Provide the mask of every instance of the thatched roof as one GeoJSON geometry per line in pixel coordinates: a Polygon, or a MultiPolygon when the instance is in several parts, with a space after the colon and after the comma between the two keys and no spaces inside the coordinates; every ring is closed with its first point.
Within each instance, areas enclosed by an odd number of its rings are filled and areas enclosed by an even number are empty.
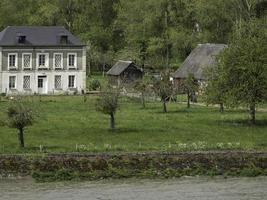
{"type": "Polygon", "coordinates": [[[206,68],[214,66],[216,61],[216,55],[217,55],[228,45],[222,44],[211,44],[207,43],[209,44],[199,44],[190,54],[186,59],[179,69],[174,73],[174,78],[186,78],[190,72],[191,73],[192,73],[196,79],[201,80],[206,80],[204,72],[206,68]]]}
{"type": "Polygon", "coordinates": [[[132,61],[123,61],[121,60],[117,62],[107,73],[107,75],[112,75],[116,76],[119,75],[124,71],[131,65],[134,64],[132,61]]]}

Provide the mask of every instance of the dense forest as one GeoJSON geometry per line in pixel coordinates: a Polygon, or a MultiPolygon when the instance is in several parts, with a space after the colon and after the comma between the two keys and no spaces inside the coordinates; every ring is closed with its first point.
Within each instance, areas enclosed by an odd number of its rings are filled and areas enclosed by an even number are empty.
{"type": "Polygon", "coordinates": [[[198,43],[223,43],[227,44],[231,37],[233,30],[238,28],[253,18],[261,22],[263,27],[266,27],[267,15],[267,0],[0,0],[0,26],[2,31],[6,26],[17,25],[63,25],[74,34],[78,36],[88,47],[88,65],[93,71],[98,70],[107,69],[119,59],[133,60],[138,64],[146,69],[156,69],[171,68],[176,69],[184,59],[198,43]]]}

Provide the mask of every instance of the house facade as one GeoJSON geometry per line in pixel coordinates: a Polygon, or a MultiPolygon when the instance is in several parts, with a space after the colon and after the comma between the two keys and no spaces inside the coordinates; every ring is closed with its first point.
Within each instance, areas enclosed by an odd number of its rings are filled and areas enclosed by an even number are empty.
{"type": "Polygon", "coordinates": [[[25,94],[29,95],[36,94],[65,94],[82,93],[86,87],[86,47],[79,40],[63,27],[47,26],[30,27],[24,26],[9,26],[0,33],[0,93],[4,93],[8,95],[16,95],[25,94]]]}

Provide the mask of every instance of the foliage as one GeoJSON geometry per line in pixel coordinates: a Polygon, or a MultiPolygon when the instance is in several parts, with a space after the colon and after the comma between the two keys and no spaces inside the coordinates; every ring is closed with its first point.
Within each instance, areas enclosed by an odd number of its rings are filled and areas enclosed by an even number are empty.
{"type": "Polygon", "coordinates": [[[234,27],[240,27],[242,20],[249,21],[254,17],[261,19],[266,19],[266,0],[260,0],[160,0],[109,0],[19,0],[1,0],[0,5],[0,28],[3,29],[7,26],[14,25],[44,25],[49,26],[54,25],[64,26],[76,35],[80,37],[83,42],[88,45],[87,58],[87,65],[91,67],[91,71],[99,70],[112,66],[117,59],[134,60],[136,63],[144,68],[165,69],[173,66],[177,66],[177,61],[184,59],[198,43],[204,43],[208,42],[219,43],[228,43],[234,27]]]}
{"type": "Polygon", "coordinates": [[[146,75],[141,79],[136,82],[134,87],[136,91],[140,93],[141,94],[140,97],[141,99],[142,107],[145,108],[145,97],[150,93],[151,93],[152,86],[151,88],[152,82],[151,77],[150,77],[147,75],[146,75]]]}
{"type": "Polygon", "coordinates": [[[110,126],[113,131],[115,128],[115,114],[119,106],[118,102],[119,94],[119,89],[114,89],[110,87],[106,87],[101,93],[99,97],[96,102],[96,110],[103,113],[104,114],[110,115],[110,126]]]}
{"type": "Polygon", "coordinates": [[[187,96],[187,106],[189,109],[190,105],[190,101],[196,101],[196,93],[198,92],[199,88],[199,84],[197,80],[195,79],[193,74],[191,73],[189,73],[187,77],[183,82],[182,86],[182,90],[186,92],[187,96]]]}
{"type": "Polygon", "coordinates": [[[188,152],[184,154],[179,153],[165,154],[155,152],[151,154],[149,153],[138,154],[126,153],[122,154],[118,153],[112,155],[108,154],[99,154],[93,157],[84,156],[83,154],[76,156],[69,155],[65,156],[35,156],[31,157],[21,156],[0,156],[0,165],[1,169],[0,176],[7,176],[13,174],[21,176],[30,175],[36,180],[44,182],[49,181],[89,180],[96,180],[110,178],[127,178],[131,177],[148,178],[169,178],[185,176],[194,176],[198,175],[213,176],[219,175],[230,176],[238,176],[253,177],[263,175],[267,175],[266,165],[267,159],[264,153],[259,154],[251,152],[230,152],[224,153],[218,152],[204,153],[198,152],[197,154],[188,152]]]}
{"type": "Polygon", "coordinates": [[[229,47],[222,54],[219,59],[217,70],[220,77],[219,83],[219,87],[223,87],[225,92],[223,92],[227,102],[230,106],[235,107],[242,105],[249,106],[251,123],[255,124],[255,107],[260,103],[267,102],[267,58],[266,33],[267,27],[262,25],[262,21],[256,21],[254,20],[249,22],[244,23],[241,28],[236,29],[229,47]]]}
{"type": "Polygon", "coordinates": [[[18,130],[18,136],[20,144],[20,147],[24,148],[24,131],[26,127],[33,125],[34,120],[34,118],[35,120],[33,111],[27,103],[20,100],[16,100],[8,107],[7,112],[7,119],[5,123],[5,124],[11,128],[14,128],[18,130]]]}
{"type": "Polygon", "coordinates": [[[225,85],[223,76],[221,76],[222,72],[222,69],[220,65],[217,65],[217,66],[210,68],[206,71],[206,74],[208,79],[205,83],[204,90],[204,97],[207,104],[207,105],[212,104],[219,104],[220,106],[220,112],[223,112],[224,110],[224,105],[226,101],[226,96],[227,88],[225,85]]]}
{"type": "Polygon", "coordinates": [[[170,75],[169,71],[166,71],[161,74],[161,80],[155,82],[154,85],[154,90],[157,95],[158,95],[161,100],[163,104],[163,112],[165,112],[166,114],[167,110],[166,103],[170,100],[172,99],[174,92],[174,88],[172,82],[170,80],[170,75]]]}
{"type": "Polygon", "coordinates": [[[100,89],[101,85],[99,80],[95,79],[91,80],[93,81],[90,81],[89,89],[90,87],[90,89],[95,91],[96,90],[100,89]]]}

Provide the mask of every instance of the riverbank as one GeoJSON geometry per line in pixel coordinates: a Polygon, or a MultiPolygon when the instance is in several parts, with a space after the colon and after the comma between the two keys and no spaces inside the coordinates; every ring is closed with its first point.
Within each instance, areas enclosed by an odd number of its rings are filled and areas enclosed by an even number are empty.
{"type": "Polygon", "coordinates": [[[169,178],[187,176],[195,176],[199,175],[210,176],[245,176],[249,177],[258,176],[263,176],[267,175],[267,152],[225,151],[210,151],[208,152],[183,152],[161,153],[157,152],[149,153],[124,153],[92,154],[51,154],[35,156],[23,155],[0,155],[0,176],[4,177],[15,176],[31,176],[36,180],[41,182],[54,181],[79,180],[90,180],[128,178],[169,178]]]}

